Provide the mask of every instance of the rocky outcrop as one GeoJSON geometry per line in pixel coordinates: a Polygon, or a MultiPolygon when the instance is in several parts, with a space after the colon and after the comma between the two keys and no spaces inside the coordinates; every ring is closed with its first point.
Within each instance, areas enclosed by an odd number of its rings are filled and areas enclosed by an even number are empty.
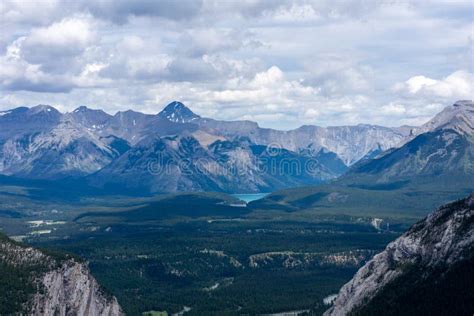
{"type": "Polygon", "coordinates": [[[384,251],[378,254],[358,271],[352,280],[342,287],[332,307],[325,314],[326,316],[337,315],[371,315],[378,311],[385,310],[385,315],[394,314],[407,314],[407,312],[421,311],[427,314],[431,309],[436,314],[443,313],[443,308],[447,311],[461,311],[452,315],[461,314],[474,307],[469,299],[473,294],[466,285],[473,278],[472,265],[474,254],[474,193],[467,198],[444,206],[413,226],[403,235],[388,245],[384,251]],[[444,294],[438,296],[437,290],[444,294]]]}
{"type": "Polygon", "coordinates": [[[120,307],[115,297],[112,297],[104,293],[97,282],[91,275],[88,269],[84,264],[75,262],[74,260],[68,260],[62,264],[59,268],[46,273],[39,279],[44,289],[44,293],[36,293],[34,297],[31,312],[34,315],[122,315],[120,307]]]}
{"type": "MultiPolygon", "coordinates": [[[[17,293],[10,298],[18,301],[25,297],[25,301],[20,301],[10,306],[17,306],[17,310],[6,310],[0,309],[1,313],[13,314],[44,315],[124,315],[115,297],[105,292],[91,274],[86,264],[66,255],[48,254],[34,248],[13,242],[4,236],[0,236],[0,264],[12,271],[13,282],[23,284],[23,288],[19,288],[17,293]],[[18,295],[27,292],[26,296],[18,295]],[[18,275],[18,280],[13,279],[18,275]]],[[[2,286],[0,293],[4,290],[2,286]]]]}

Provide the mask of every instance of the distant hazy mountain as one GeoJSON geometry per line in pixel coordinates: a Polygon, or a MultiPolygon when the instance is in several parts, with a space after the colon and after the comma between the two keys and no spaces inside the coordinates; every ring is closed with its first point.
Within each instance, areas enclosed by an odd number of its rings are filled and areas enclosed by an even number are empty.
{"type": "Polygon", "coordinates": [[[388,245],[384,251],[376,255],[359,270],[352,280],[342,287],[332,307],[324,315],[471,315],[474,311],[474,293],[471,288],[474,280],[474,193],[467,198],[444,206],[413,226],[402,236],[388,245]]]}
{"type": "Polygon", "coordinates": [[[323,127],[306,125],[294,130],[286,131],[282,131],[264,128],[260,128],[257,123],[249,121],[236,121],[232,122],[218,121],[207,119],[200,119],[195,122],[203,129],[211,133],[215,133],[228,137],[246,136],[253,142],[257,144],[274,144],[296,152],[303,151],[307,153],[317,153],[322,149],[335,153],[344,163],[345,165],[350,166],[361,159],[394,147],[404,140],[408,134],[408,130],[401,128],[390,128],[373,125],[362,124],[354,126],[349,126],[323,127]]]}

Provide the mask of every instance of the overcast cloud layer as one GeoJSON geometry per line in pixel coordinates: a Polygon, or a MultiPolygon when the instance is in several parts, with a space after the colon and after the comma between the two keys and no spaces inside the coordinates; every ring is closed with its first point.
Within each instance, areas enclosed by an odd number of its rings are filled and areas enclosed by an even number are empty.
{"type": "Polygon", "coordinates": [[[99,0],[93,1],[18,1],[2,0],[0,7],[0,110],[23,105],[50,104],[63,111],[71,111],[80,105],[103,109],[110,113],[127,109],[157,114],[170,100],[181,100],[199,115],[228,120],[247,119],[259,122],[261,126],[288,129],[305,124],[336,125],[366,123],[392,126],[422,123],[444,107],[459,99],[473,99],[474,89],[473,61],[474,9],[471,1],[362,1],[358,2],[328,1],[243,0],[235,1],[200,0],[124,1],[99,0]]]}

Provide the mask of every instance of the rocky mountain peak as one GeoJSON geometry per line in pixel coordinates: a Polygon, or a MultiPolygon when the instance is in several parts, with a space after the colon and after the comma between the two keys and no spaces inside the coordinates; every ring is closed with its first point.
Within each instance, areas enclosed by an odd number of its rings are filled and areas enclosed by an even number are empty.
{"type": "Polygon", "coordinates": [[[415,136],[424,133],[442,129],[452,129],[462,134],[472,135],[474,132],[474,103],[470,100],[460,100],[449,106],[439,113],[431,120],[420,127],[412,130],[412,134],[415,136]]]}
{"type": "Polygon", "coordinates": [[[98,128],[102,125],[106,123],[112,116],[101,110],[91,109],[86,106],[80,106],[71,112],[69,115],[74,118],[74,120],[86,127],[93,128],[98,128]]]}
{"type": "Polygon", "coordinates": [[[474,107],[474,102],[471,100],[460,100],[456,102],[455,102],[453,106],[456,107],[474,107]]]}
{"type": "Polygon", "coordinates": [[[73,113],[77,113],[86,112],[89,110],[91,110],[86,106],[80,106],[74,110],[73,113]]]}
{"type": "Polygon", "coordinates": [[[41,114],[56,115],[60,115],[60,112],[56,109],[53,107],[49,105],[43,105],[41,104],[30,108],[28,112],[31,115],[41,114]]]}
{"type": "Polygon", "coordinates": [[[187,107],[182,103],[178,101],[173,101],[164,108],[158,115],[161,118],[177,123],[189,123],[201,117],[194,113],[187,107]]]}
{"type": "Polygon", "coordinates": [[[131,110],[127,110],[125,111],[120,111],[115,114],[114,117],[122,120],[137,119],[141,119],[147,117],[151,117],[151,115],[145,114],[144,113],[131,110]]]}

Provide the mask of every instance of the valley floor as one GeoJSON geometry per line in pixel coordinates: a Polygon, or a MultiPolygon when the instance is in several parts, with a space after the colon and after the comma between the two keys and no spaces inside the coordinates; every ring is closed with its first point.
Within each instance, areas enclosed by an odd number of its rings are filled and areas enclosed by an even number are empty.
{"type": "Polygon", "coordinates": [[[181,311],[185,305],[191,307],[189,315],[215,314],[220,315],[257,314],[309,309],[319,312],[326,310],[323,300],[329,295],[337,292],[341,285],[348,281],[363,263],[398,235],[397,233],[380,233],[369,227],[344,224],[307,224],[288,222],[230,221],[210,222],[197,220],[169,225],[151,224],[117,225],[102,229],[91,237],[87,235],[70,239],[43,242],[38,245],[75,253],[89,260],[92,272],[99,282],[116,295],[124,310],[130,315],[137,315],[148,310],[165,310],[171,313],[181,311]]]}
{"type": "Polygon", "coordinates": [[[2,205],[0,216],[0,228],[12,237],[39,247],[69,252],[87,260],[93,275],[118,301],[128,315],[139,315],[149,311],[173,313],[181,312],[186,308],[186,315],[220,315],[265,314],[307,310],[316,315],[321,314],[329,307],[328,297],[336,293],[364,263],[402,233],[414,221],[415,217],[388,217],[381,211],[380,218],[374,216],[374,210],[364,213],[363,208],[338,212],[332,207],[326,212],[319,208],[293,211],[253,207],[228,195],[213,193],[136,198],[113,196],[44,199],[34,196],[34,190],[16,187],[1,187],[2,205]]]}

